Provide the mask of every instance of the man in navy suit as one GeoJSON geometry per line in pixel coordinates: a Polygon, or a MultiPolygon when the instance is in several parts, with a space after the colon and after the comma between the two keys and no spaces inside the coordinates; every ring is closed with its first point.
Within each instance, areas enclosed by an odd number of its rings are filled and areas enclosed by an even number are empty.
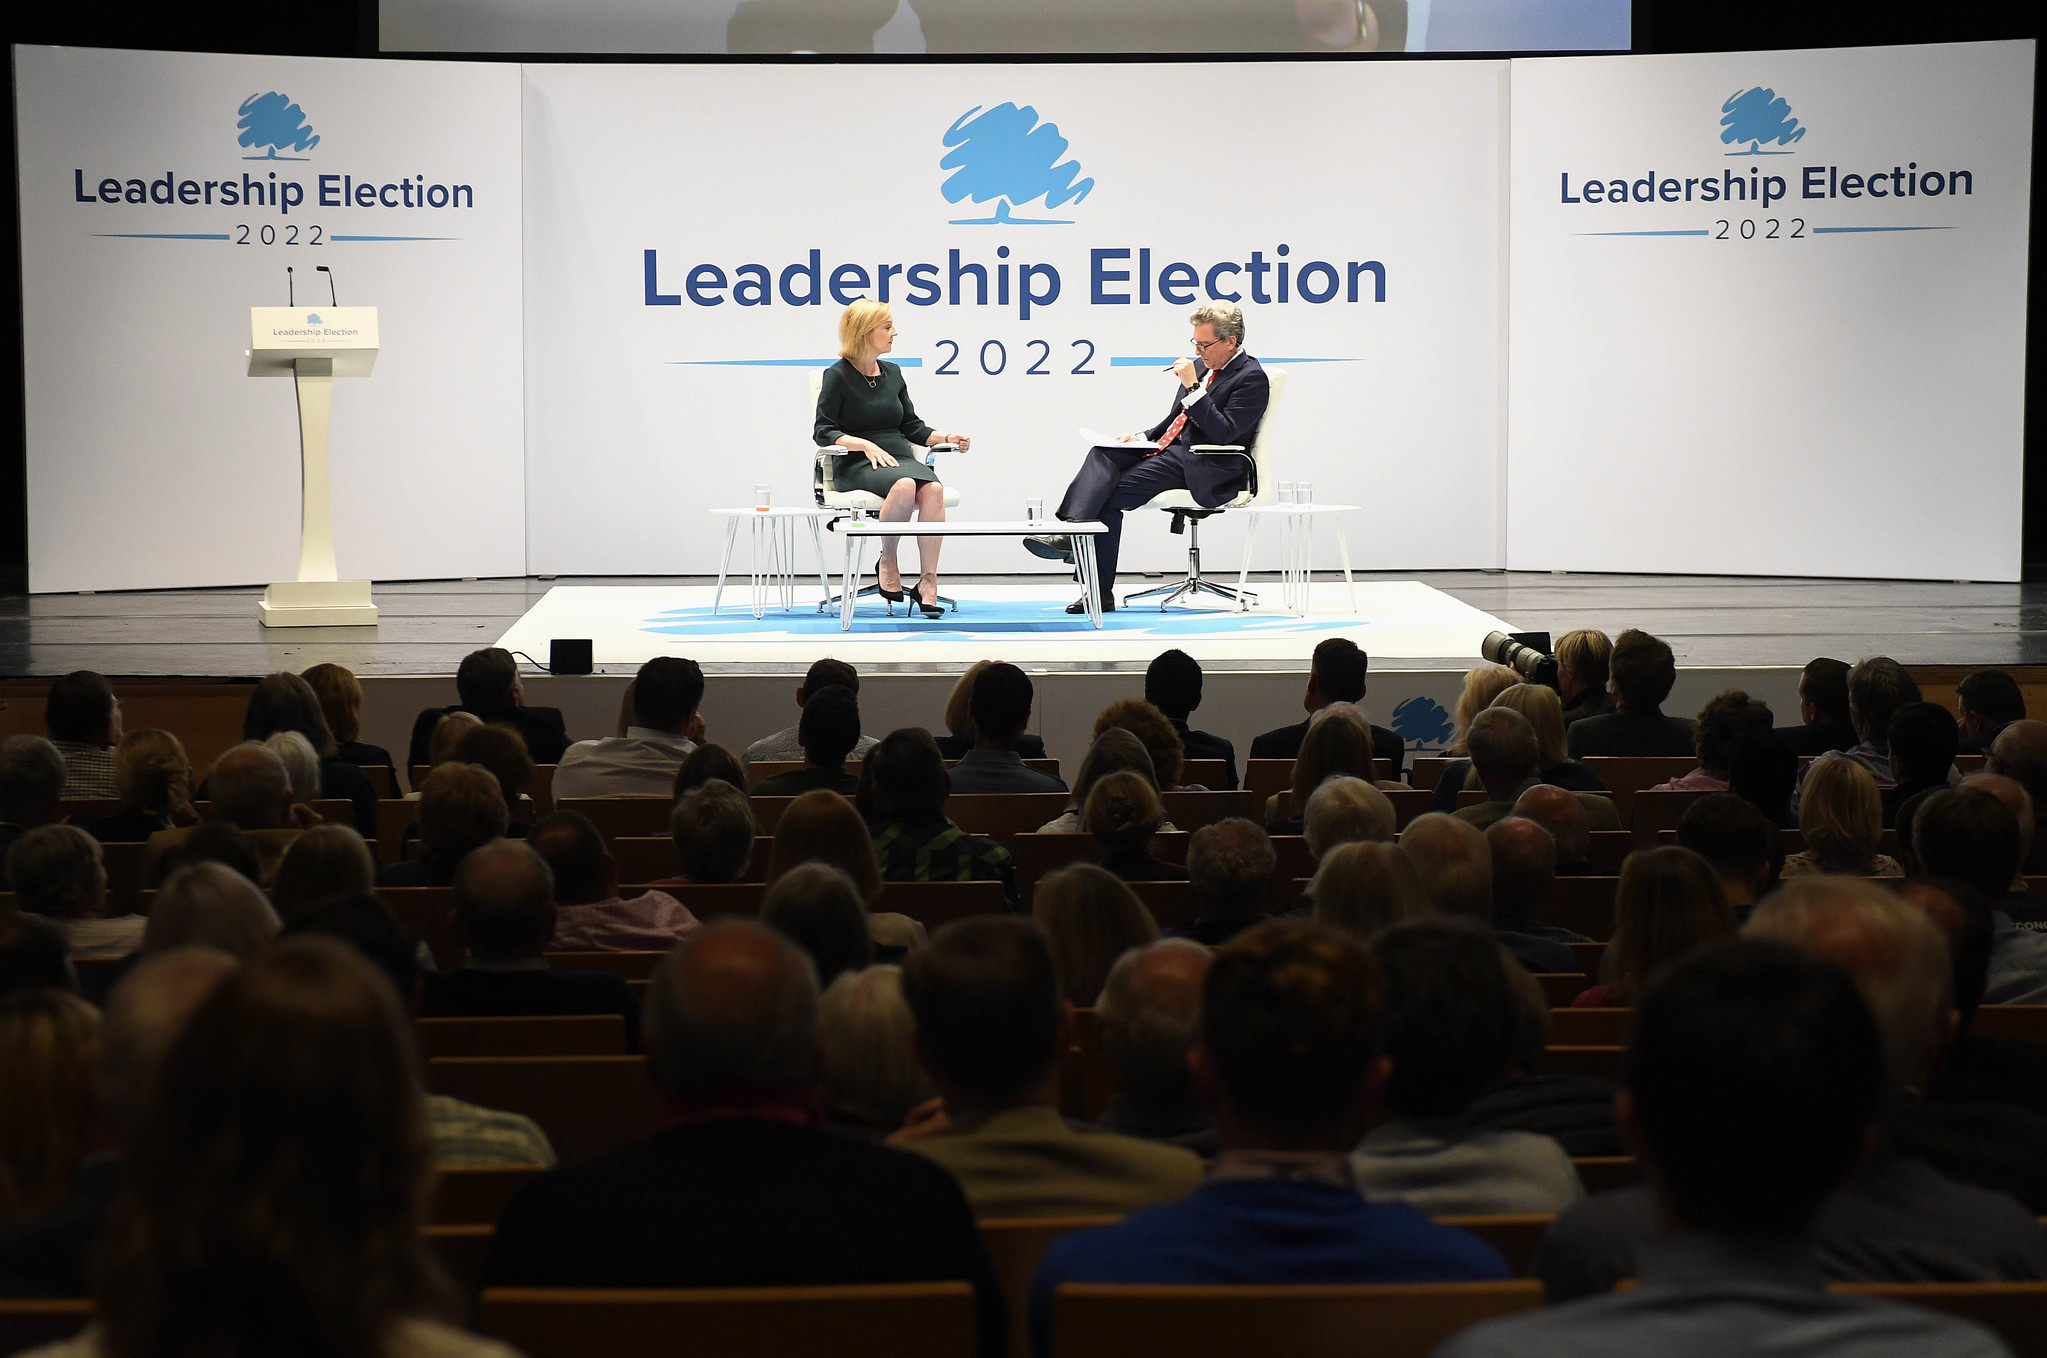
{"type": "MultiPolygon", "coordinates": [[[[1244,325],[1240,308],[1229,302],[1210,302],[1191,315],[1196,358],[1181,358],[1171,369],[1181,385],[1165,418],[1144,433],[1124,435],[1130,446],[1092,448],[1056,513],[1067,522],[1101,521],[1109,530],[1095,541],[1105,611],[1115,610],[1113,590],[1124,510],[1141,506],[1167,490],[1186,489],[1203,508],[1224,505],[1242,490],[1251,472],[1249,453],[1269,403],[1270,385],[1259,362],[1243,351],[1244,325]],[[1197,444],[1240,445],[1248,455],[1195,455],[1190,449],[1197,444]]],[[[1026,548],[1043,557],[1073,561],[1069,535],[1027,537],[1026,548]]],[[[1067,613],[1084,613],[1085,600],[1069,605],[1067,613]]]]}

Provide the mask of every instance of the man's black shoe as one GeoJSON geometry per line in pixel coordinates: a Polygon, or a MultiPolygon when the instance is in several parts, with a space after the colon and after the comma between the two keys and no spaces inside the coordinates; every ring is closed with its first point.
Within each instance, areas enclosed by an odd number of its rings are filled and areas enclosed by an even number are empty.
{"type": "MultiPolygon", "coordinates": [[[[1085,596],[1067,607],[1065,612],[1072,615],[1083,615],[1087,613],[1087,604],[1085,596]]],[[[1107,613],[1116,611],[1116,606],[1113,595],[1104,595],[1102,612],[1107,613]]]]}
{"type": "Polygon", "coordinates": [[[1034,554],[1047,560],[1060,560],[1072,565],[1073,559],[1071,537],[1067,535],[1030,535],[1023,539],[1025,547],[1034,554]]]}

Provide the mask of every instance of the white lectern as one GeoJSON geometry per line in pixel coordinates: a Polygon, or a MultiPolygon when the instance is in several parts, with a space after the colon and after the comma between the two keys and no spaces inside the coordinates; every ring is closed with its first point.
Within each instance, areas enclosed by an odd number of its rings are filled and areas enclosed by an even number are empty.
{"type": "Polygon", "coordinates": [[[259,307],[251,309],[252,347],[247,352],[249,376],[294,376],[296,385],[301,441],[302,473],[301,551],[296,581],[271,583],[258,607],[265,626],[375,625],[378,614],[368,581],[337,580],[329,485],[329,430],[333,378],[369,376],[378,350],[377,311],[372,307],[329,308],[259,307]]]}

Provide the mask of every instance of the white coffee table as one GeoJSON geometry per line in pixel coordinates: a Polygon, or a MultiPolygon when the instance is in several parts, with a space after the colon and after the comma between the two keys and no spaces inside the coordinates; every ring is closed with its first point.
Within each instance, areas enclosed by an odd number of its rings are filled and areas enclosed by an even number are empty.
{"type": "MultiPolygon", "coordinates": [[[[1312,503],[1303,504],[1265,503],[1231,510],[1229,514],[1249,516],[1239,583],[1240,592],[1247,579],[1259,525],[1266,516],[1278,519],[1281,540],[1283,605],[1297,612],[1307,612],[1312,584],[1312,552],[1315,523],[1321,516],[1334,514],[1340,516],[1359,508],[1353,505],[1312,503]]],[[[1358,611],[1344,522],[1338,517],[1336,529],[1344,579],[1349,591],[1351,612],[1358,611]]]]}
{"type": "Polygon", "coordinates": [[[750,564],[753,617],[762,619],[773,594],[779,591],[783,612],[794,608],[798,521],[807,522],[815,553],[820,586],[826,599],[831,595],[820,530],[821,522],[849,511],[811,506],[790,506],[762,509],[754,507],[712,509],[711,513],[726,519],[726,533],[713,606],[714,616],[718,613],[732,555],[742,523],[750,525],[751,551],[750,564]]]}
{"type": "Polygon", "coordinates": [[[983,522],[952,520],[935,523],[920,521],[890,522],[848,519],[829,525],[832,531],[845,537],[844,570],[841,613],[841,631],[851,629],[860,570],[860,542],[864,539],[890,537],[1014,536],[1021,537],[1043,534],[1066,534],[1072,539],[1089,620],[1096,629],[1103,627],[1101,595],[1095,552],[1095,537],[1108,531],[1106,525],[1095,521],[1074,523],[1007,521],[983,522]]]}

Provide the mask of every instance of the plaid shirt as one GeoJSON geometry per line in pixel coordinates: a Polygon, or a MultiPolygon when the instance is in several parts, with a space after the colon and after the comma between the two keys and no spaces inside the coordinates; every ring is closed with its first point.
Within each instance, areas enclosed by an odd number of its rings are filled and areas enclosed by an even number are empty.
{"type": "Polygon", "coordinates": [[[118,797],[115,781],[115,761],[111,750],[94,745],[68,741],[55,741],[55,745],[62,756],[66,767],[66,776],[62,794],[67,799],[118,797]]]}
{"type": "Polygon", "coordinates": [[[892,821],[875,833],[875,847],[885,881],[1001,881],[1006,902],[1011,911],[1021,910],[1014,860],[1008,850],[991,839],[968,834],[946,819],[914,824],[892,821]]]}
{"type": "Polygon", "coordinates": [[[545,1133],[530,1119],[522,1115],[484,1108],[445,1096],[430,1094],[425,1096],[425,1110],[435,1164],[440,1167],[468,1167],[514,1165],[534,1165],[551,1170],[558,1161],[545,1133]]]}

